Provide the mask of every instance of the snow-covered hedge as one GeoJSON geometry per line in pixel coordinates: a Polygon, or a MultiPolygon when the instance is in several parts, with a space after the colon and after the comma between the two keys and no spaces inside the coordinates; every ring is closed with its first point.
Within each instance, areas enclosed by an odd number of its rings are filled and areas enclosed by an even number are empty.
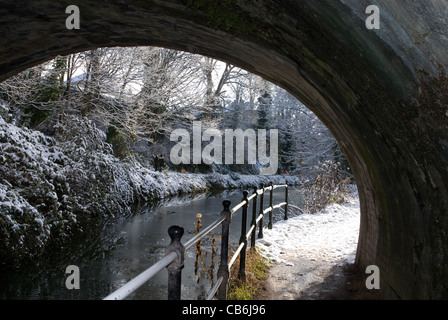
{"type": "Polygon", "coordinates": [[[273,176],[248,176],[236,174],[225,175],[216,173],[206,174],[195,174],[165,171],[161,172],[144,167],[133,158],[122,161],[115,157],[103,131],[100,130],[90,121],[72,116],[64,125],[57,128],[58,139],[46,136],[40,132],[18,127],[5,121],[0,116],[0,260],[3,265],[38,256],[50,243],[60,247],[68,243],[73,232],[82,230],[101,221],[105,217],[130,214],[130,204],[140,201],[149,201],[183,193],[189,193],[214,188],[237,188],[258,186],[262,183],[298,183],[297,177],[273,176]]]}
{"type": "Polygon", "coordinates": [[[51,238],[53,229],[63,229],[65,225],[69,225],[76,221],[75,215],[63,205],[65,198],[59,199],[59,195],[65,194],[67,186],[64,182],[64,177],[61,164],[67,159],[57,146],[54,140],[38,132],[33,132],[26,129],[20,129],[0,118],[0,248],[3,263],[7,263],[13,257],[17,258],[33,256],[39,254],[51,238]]]}

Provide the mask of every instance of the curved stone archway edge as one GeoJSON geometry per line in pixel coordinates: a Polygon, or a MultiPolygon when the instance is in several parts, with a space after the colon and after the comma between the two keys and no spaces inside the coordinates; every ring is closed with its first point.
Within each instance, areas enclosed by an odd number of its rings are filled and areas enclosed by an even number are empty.
{"type": "Polygon", "coordinates": [[[94,1],[24,1],[2,0],[0,8],[0,81],[53,57],[100,47],[152,45],[193,52],[227,61],[265,78],[289,91],[310,108],[332,132],[341,146],[356,176],[361,202],[361,228],[356,262],[362,270],[369,265],[377,265],[381,272],[381,291],[384,298],[403,299],[427,299],[448,298],[448,79],[445,73],[448,66],[448,20],[448,2],[440,0],[403,1],[375,0],[381,12],[381,29],[368,30],[365,25],[367,0],[274,1],[270,0],[223,1],[203,0],[128,1],[124,0],[94,1]],[[65,8],[71,4],[79,5],[81,19],[80,30],[67,30],[65,8]]]}

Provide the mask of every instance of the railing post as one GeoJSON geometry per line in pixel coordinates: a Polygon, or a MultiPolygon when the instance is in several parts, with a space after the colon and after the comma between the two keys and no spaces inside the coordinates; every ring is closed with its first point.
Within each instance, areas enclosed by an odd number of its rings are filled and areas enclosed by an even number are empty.
{"type": "Polygon", "coordinates": [[[255,185],[254,190],[254,192],[255,196],[253,200],[252,215],[251,227],[252,226],[254,226],[251,236],[251,249],[255,249],[255,245],[256,239],[255,240],[256,232],[256,219],[257,201],[258,195],[257,191],[257,187],[255,185]]]}
{"type": "Polygon", "coordinates": [[[284,211],[284,220],[288,220],[288,213],[287,215],[288,207],[288,185],[286,182],[285,193],[285,201],[286,203],[284,211]]]}
{"type": "Polygon", "coordinates": [[[180,300],[181,296],[181,278],[182,270],[184,267],[184,247],[180,241],[184,233],[184,229],[179,226],[172,226],[168,229],[168,233],[171,239],[171,243],[166,247],[166,253],[167,255],[173,252],[177,252],[177,257],[171,264],[166,267],[168,270],[168,300],[180,300]]]}
{"type": "Polygon", "coordinates": [[[271,209],[269,212],[269,216],[268,229],[272,229],[273,221],[273,202],[273,184],[271,181],[270,185],[271,189],[270,190],[270,198],[269,205],[271,209]]]}
{"type": "Polygon", "coordinates": [[[226,300],[227,296],[227,289],[229,277],[228,262],[228,254],[229,234],[231,219],[231,213],[229,208],[232,203],[228,200],[224,200],[222,204],[224,208],[220,215],[226,218],[222,223],[221,259],[219,268],[217,274],[218,278],[223,277],[223,280],[218,290],[218,300],[226,300]]]}
{"type": "Polygon", "coordinates": [[[240,254],[240,266],[238,276],[239,279],[244,282],[246,281],[246,273],[245,269],[246,263],[247,237],[246,239],[247,223],[247,213],[249,201],[248,200],[248,191],[243,191],[243,197],[242,201],[246,202],[244,206],[242,208],[242,215],[241,234],[239,243],[240,245],[244,242],[244,246],[240,254]]]}
{"type": "MultiPolygon", "coordinates": [[[[260,203],[260,208],[259,212],[262,216],[263,214],[264,198],[264,184],[261,184],[262,194],[261,192],[260,203]]],[[[263,238],[263,215],[259,222],[259,229],[258,238],[263,238]]]]}

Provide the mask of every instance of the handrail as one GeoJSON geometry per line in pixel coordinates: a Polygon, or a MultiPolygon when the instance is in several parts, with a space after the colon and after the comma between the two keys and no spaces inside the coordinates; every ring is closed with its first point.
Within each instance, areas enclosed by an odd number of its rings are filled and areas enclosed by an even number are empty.
{"type": "Polygon", "coordinates": [[[156,263],[149,268],[144,271],[120,288],[103,299],[104,300],[121,300],[125,298],[154,276],[164,268],[170,264],[177,258],[177,254],[175,252],[171,252],[170,254],[166,256],[156,263]]]}
{"type": "MultiPolygon", "coordinates": [[[[225,293],[227,289],[227,282],[230,269],[238,256],[244,252],[244,256],[240,260],[240,273],[245,280],[245,250],[247,247],[247,242],[250,237],[254,238],[256,227],[260,224],[259,238],[261,238],[263,226],[262,219],[266,213],[270,213],[268,227],[272,228],[272,211],[285,205],[285,214],[284,219],[287,220],[288,196],[288,184],[280,185],[273,185],[272,183],[266,187],[262,184],[261,189],[254,188],[254,193],[248,197],[248,191],[243,192],[244,196],[243,200],[231,209],[229,209],[230,201],[223,201],[224,209],[221,213],[221,216],[189,240],[183,246],[180,242],[183,232],[183,227],[172,226],[169,231],[172,242],[167,248],[167,255],[124,285],[103,299],[104,300],[119,300],[124,299],[153,277],[164,268],[167,267],[169,271],[169,299],[180,299],[180,275],[183,267],[184,253],[219,225],[223,225],[223,232],[227,233],[227,243],[222,243],[221,260],[225,265],[221,266],[218,275],[217,283],[210,290],[207,294],[207,300],[212,299],[215,295],[219,288],[224,287],[225,293]],[[241,237],[239,246],[227,264],[228,231],[232,216],[243,207],[243,217],[241,237]],[[272,206],[272,191],[285,186],[285,201],[272,206]],[[253,213],[251,225],[248,232],[246,230],[247,209],[251,200],[254,200],[253,213]],[[263,209],[263,195],[266,191],[270,191],[270,204],[268,208],[263,209]],[[256,203],[258,195],[261,195],[259,216],[256,216],[256,203]],[[228,225],[224,229],[224,223],[228,225]],[[226,202],[229,202],[226,208],[226,202]]],[[[254,239],[251,244],[254,249],[254,239]]],[[[219,296],[223,297],[221,291],[219,296]]]]}
{"type": "Polygon", "coordinates": [[[236,260],[241,251],[245,246],[246,245],[245,243],[241,243],[233,255],[229,263],[228,264],[228,269],[230,270],[231,267],[236,260]]]}
{"type": "Polygon", "coordinates": [[[217,291],[221,285],[224,279],[222,276],[217,279],[217,283],[211,288],[207,294],[206,300],[212,300],[215,295],[217,291]]]}
{"type": "Polygon", "coordinates": [[[274,185],[273,188],[274,190],[278,188],[285,187],[289,186],[286,184],[283,185],[274,185]]]}
{"type": "Polygon", "coordinates": [[[232,208],[230,211],[232,215],[246,204],[246,201],[243,201],[241,202],[232,208]]]}

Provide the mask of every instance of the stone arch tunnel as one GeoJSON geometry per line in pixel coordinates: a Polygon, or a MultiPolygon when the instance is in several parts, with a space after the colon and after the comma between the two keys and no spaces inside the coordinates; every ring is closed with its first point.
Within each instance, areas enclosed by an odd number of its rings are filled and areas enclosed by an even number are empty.
{"type": "Polygon", "coordinates": [[[448,2],[441,0],[319,0],[276,0],[163,0],[140,1],[120,0],[96,1],[0,0],[0,81],[27,68],[61,55],[102,47],[152,45],[193,52],[227,61],[265,78],[289,91],[310,108],[332,132],[341,146],[356,176],[361,203],[360,235],[356,261],[362,271],[369,265],[377,265],[381,272],[381,292],[384,299],[448,299],[448,76],[448,2]],[[66,29],[67,5],[77,5],[80,10],[80,29],[66,29]],[[371,4],[378,6],[380,29],[368,29],[366,9],[371,4]]]}

